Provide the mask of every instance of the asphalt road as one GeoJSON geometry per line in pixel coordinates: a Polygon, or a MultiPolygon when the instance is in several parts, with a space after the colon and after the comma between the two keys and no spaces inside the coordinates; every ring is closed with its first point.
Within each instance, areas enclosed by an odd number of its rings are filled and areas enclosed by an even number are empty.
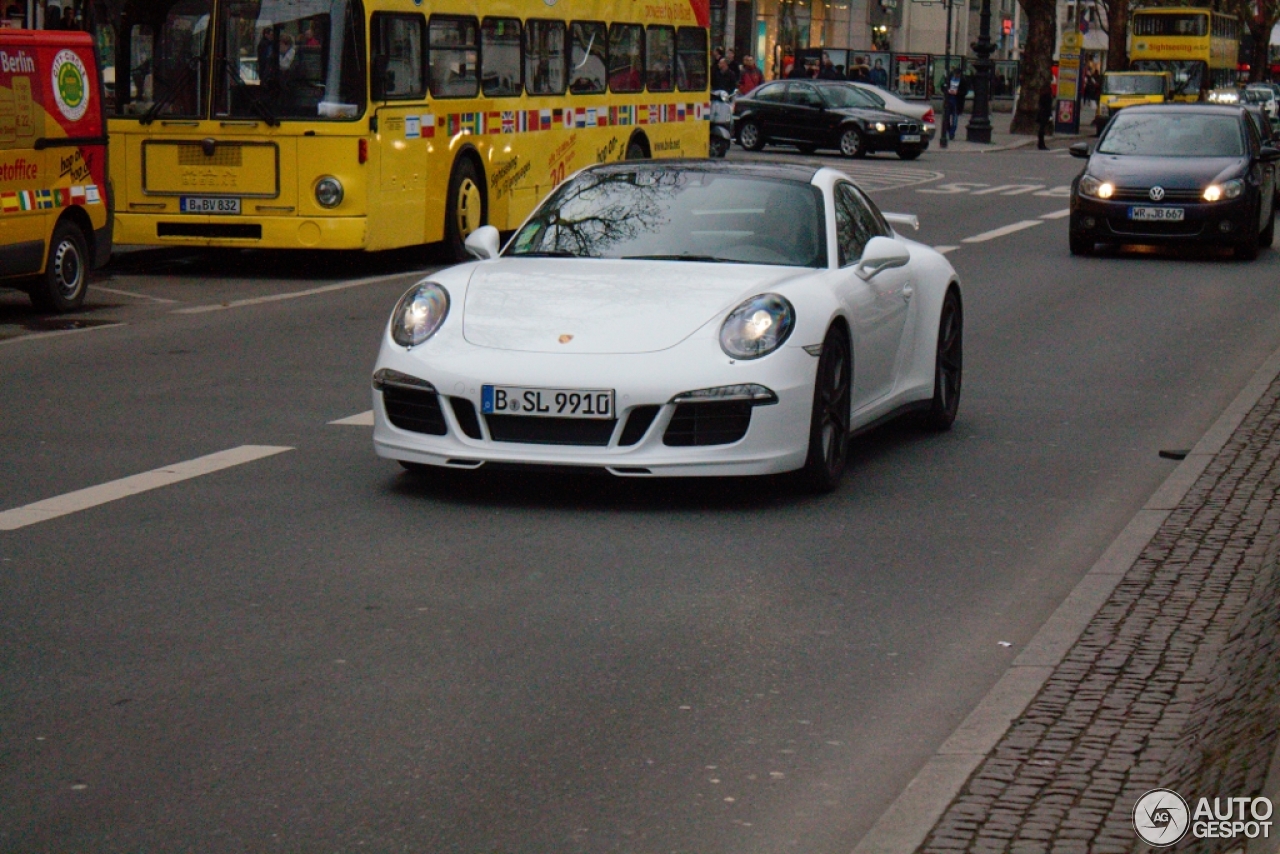
{"type": "Polygon", "coordinates": [[[1134,252],[1080,260],[1068,255],[1063,192],[1080,163],[1060,154],[1017,151],[831,163],[860,174],[883,209],[919,213],[922,240],[949,250],[966,288],[966,374],[959,421],[945,436],[894,423],[855,442],[848,479],[835,495],[809,498],[772,479],[680,482],[481,475],[416,478],[373,456],[368,427],[328,423],[369,409],[368,377],[388,309],[426,263],[418,252],[375,257],[155,250],[120,253],[70,333],[31,313],[21,295],[0,295],[0,511],[246,445],[289,449],[0,534],[0,849],[18,851],[178,851],[649,852],[846,854],[984,693],[1174,465],[1157,451],[1190,447],[1280,341],[1280,251],[1248,264],[1198,253],[1134,252]]]}

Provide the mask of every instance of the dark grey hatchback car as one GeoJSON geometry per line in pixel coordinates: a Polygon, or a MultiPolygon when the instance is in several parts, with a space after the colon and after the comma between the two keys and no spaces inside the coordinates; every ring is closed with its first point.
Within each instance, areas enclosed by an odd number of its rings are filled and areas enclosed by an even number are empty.
{"type": "Polygon", "coordinates": [[[819,148],[836,148],[846,157],[860,157],[874,151],[892,151],[905,160],[914,160],[929,146],[919,120],[882,109],[856,87],[837,81],[801,80],[782,80],[767,83],[753,90],[748,97],[737,98],[734,107],[734,136],[745,149],[756,151],[771,143],[795,145],[803,152],[811,152],[819,148]]]}
{"type": "Polygon", "coordinates": [[[1071,146],[1072,155],[1089,159],[1084,170],[1072,184],[1069,241],[1072,254],[1090,255],[1098,244],[1202,243],[1232,247],[1239,258],[1251,260],[1273,243],[1275,226],[1275,172],[1280,150],[1264,142],[1244,109],[1235,105],[1170,104],[1128,107],[1114,117],[1092,151],[1086,142],[1071,146]]]}

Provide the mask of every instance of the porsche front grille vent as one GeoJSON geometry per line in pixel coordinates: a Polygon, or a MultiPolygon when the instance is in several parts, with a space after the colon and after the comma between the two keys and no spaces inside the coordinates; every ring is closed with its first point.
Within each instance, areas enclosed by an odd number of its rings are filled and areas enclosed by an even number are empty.
{"type": "Polygon", "coordinates": [[[746,434],[751,421],[752,405],[745,401],[717,401],[679,404],[664,434],[663,443],[668,446],[704,446],[728,444],[741,440],[746,434]]]}

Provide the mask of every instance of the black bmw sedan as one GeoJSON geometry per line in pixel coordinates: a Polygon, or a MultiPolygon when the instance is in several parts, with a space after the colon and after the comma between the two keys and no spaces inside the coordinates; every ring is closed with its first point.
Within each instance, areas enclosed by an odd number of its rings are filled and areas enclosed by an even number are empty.
{"type": "Polygon", "coordinates": [[[1191,242],[1229,246],[1240,259],[1253,260],[1261,247],[1272,246],[1275,225],[1274,164],[1280,157],[1280,149],[1264,143],[1244,109],[1237,106],[1198,104],[1170,104],[1129,107],[1114,117],[1091,152],[1087,143],[1073,144],[1071,154],[1089,159],[1084,170],[1072,185],[1069,241],[1072,254],[1090,255],[1098,244],[1142,244],[1191,242]]]}
{"type": "Polygon", "coordinates": [[[916,159],[929,145],[919,120],[878,108],[855,87],[836,81],[802,80],[782,80],[768,83],[753,90],[749,96],[737,99],[734,106],[734,135],[745,149],[756,151],[771,143],[794,145],[808,154],[819,148],[835,148],[848,157],[861,157],[873,151],[894,151],[904,160],[916,159]]]}

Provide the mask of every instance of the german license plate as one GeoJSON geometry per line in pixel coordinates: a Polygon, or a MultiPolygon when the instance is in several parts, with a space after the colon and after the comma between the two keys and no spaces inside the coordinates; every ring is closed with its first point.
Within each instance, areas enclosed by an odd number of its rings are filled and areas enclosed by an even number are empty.
{"type": "Polygon", "coordinates": [[[615,411],[614,390],[600,390],[532,388],[491,385],[482,385],[482,410],[483,414],[594,419],[613,419],[615,411]]]}
{"type": "Polygon", "coordinates": [[[1135,206],[1129,208],[1129,219],[1137,221],[1183,221],[1185,216],[1185,209],[1176,207],[1139,207],[1135,206]]]}
{"type": "Polygon", "coordinates": [[[921,141],[921,134],[903,134],[901,137],[901,141],[905,143],[917,143],[921,141]]]}
{"type": "Polygon", "coordinates": [[[241,198],[188,196],[182,196],[180,200],[180,209],[182,213],[205,214],[241,214],[241,198]]]}

